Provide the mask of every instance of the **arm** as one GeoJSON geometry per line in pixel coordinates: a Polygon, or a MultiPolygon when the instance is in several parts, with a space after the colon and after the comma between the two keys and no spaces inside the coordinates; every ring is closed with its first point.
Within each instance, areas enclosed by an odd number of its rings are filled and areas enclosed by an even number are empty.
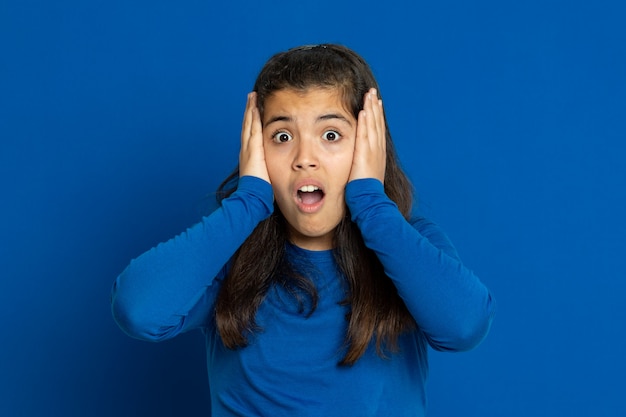
{"type": "Polygon", "coordinates": [[[248,97],[241,133],[241,148],[239,156],[240,177],[237,191],[222,202],[221,207],[201,222],[175,238],[152,249],[133,261],[117,279],[113,287],[111,301],[114,318],[122,329],[132,336],[142,339],[155,341],[170,338],[182,332],[203,325],[211,309],[219,288],[219,280],[225,275],[226,263],[259,223],[273,212],[273,194],[265,164],[261,123],[256,105],[256,95],[252,92],[248,97]]]}
{"type": "Polygon", "coordinates": [[[346,201],[354,221],[360,229],[366,245],[375,252],[413,317],[433,348],[440,350],[467,350],[478,344],[488,332],[494,311],[494,305],[488,291],[476,276],[462,264],[449,240],[435,225],[423,219],[411,224],[405,220],[395,204],[385,194],[383,185],[386,167],[386,144],[387,138],[382,101],[377,98],[377,91],[372,89],[365,95],[363,111],[359,115],[351,176],[346,188],[346,201]]]}
{"type": "Polygon", "coordinates": [[[114,283],[112,294],[112,309],[115,320],[124,331],[136,338],[156,341],[166,339],[202,324],[212,306],[219,287],[215,279],[234,253],[254,229],[258,223],[270,215],[273,209],[273,195],[270,183],[255,177],[248,176],[240,178],[237,191],[223,201],[221,207],[197,224],[178,236],[150,250],[131,262],[114,283]]]}
{"type": "Polygon", "coordinates": [[[477,345],[488,332],[494,312],[494,303],[488,290],[472,272],[462,264],[449,240],[434,224],[422,218],[412,224],[406,221],[393,202],[385,195],[383,185],[376,179],[363,179],[349,182],[346,189],[346,199],[353,219],[361,230],[366,246],[374,251],[382,263],[386,273],[394,283],[401,297],[433,348],[440,350],[468,350],[477,345]]]}

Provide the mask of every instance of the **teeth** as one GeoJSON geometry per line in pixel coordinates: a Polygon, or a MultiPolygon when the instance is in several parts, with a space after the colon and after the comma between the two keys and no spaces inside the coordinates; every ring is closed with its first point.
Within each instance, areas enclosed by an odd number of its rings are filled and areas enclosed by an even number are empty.
{"type": "Polygon", "coordinates": [[[305,185],[300,188],[299,191],[304,192],[311,192],[319,190],[319,187],[312,185],[305,185]]]}

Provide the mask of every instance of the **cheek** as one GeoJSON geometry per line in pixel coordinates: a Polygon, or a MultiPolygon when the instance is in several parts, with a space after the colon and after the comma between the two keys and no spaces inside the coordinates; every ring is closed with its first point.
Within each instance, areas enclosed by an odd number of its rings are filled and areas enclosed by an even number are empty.
{"type": "Polygon", "coordinates": [[[286,169],[285,163],[285,158],[281,157],[280,153],[273,151],[268,151],[266,148],[265,155],[265,161],[269,176],[271,181],[277,180],[282,177],[281,173],[286,169]]]}
{"type": "Polygon", "coordinates": [[[347,147],[340,152],[334,153],[332,160],[333,168],[336,172],[337,176],[345,177],[346,182],[352,167],[354,150],[351,146],[347,147]]]}

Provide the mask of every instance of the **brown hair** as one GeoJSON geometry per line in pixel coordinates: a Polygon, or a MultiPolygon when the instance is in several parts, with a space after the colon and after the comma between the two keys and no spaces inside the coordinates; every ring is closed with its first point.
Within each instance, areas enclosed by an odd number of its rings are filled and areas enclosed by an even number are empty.
{"type": "MultiPolygon", "coordinates": [[[[276,205],[274,213],[259,224],[233,256],[231,267],[217,298],[215,316],[217,328],[225,346],[233,349],[247,345],[247,336],[258,329],[255,319],[257,310],[272,285],[282,285],[299,302],[301,313],[312,314],[316,308],[318,295],[314,285],[308,278],[296,273],[284,254],[287,237],[285,219],[276,205]]],[[[375,338],[378,355],[385,357],[385,350],[396,351],[399,334],[415,327],[415,323],[392,282],[385,274],[382,265],[375,254],[365,246],[360,231],[346,209],[346,215],[337,227],[334,234],[334,257],[347,282],[348,291],[343,304],[349,306],[349,313],[345,316],[348,323],[345,340],[346,352],[341,364],[352,365],[364,354],[371,340],[375,338]]],[[[257,93],[257,105],[262,115],[266,98],[276,91],[284,89],[305,90],[312,87],[340,88],[346,104],[356,119],[363,106],[363,97],[371,87],[380,90],[369,66],[359,55],[344,46],[328,44],[294,48],[271,57],[258,75],[254,88],[257,93]]],[[[413,198],[412,186],[400,167],[388,127],[386,133],[386,166],[384,188],[388,197],[395,202],[405,218],[409,219],[413,198]]],[[[238,174],[238,168],[218,187],[219,202],[236,190],[238,174]]]]}

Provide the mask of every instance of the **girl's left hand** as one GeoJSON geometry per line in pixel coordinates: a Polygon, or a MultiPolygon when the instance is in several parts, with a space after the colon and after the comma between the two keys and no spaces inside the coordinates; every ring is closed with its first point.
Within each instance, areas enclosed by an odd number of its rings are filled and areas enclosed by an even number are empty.
{"type": "Polygon", "coordinates": [[[365,178],[374,178],[379,180],[384,183],[385,170],[386,166],[386,131],[382,101],[378,97],[376,89],[372,88],[365,94],[364,101],[364,107],[358,116],[355,146],[351,171],[349,181],[365,178]]]}

